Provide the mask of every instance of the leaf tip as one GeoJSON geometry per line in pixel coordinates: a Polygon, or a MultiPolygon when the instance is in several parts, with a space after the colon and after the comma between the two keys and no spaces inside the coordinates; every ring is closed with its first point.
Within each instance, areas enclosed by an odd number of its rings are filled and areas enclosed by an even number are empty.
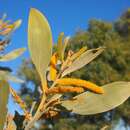
{"type": "Polygon", "coordinates": [[[15,29],[19,28],[22,23],[22,20],[20,19],[18,20],[14,23],[15,28],[14,26],[14,30],[15,29]]]}
{"type": "Polygon", "coordinates": [[[34,15],[41,14],[42,15],[40,11],[35,8],[31,8],[30,11],[30,15],[34,15]]]}

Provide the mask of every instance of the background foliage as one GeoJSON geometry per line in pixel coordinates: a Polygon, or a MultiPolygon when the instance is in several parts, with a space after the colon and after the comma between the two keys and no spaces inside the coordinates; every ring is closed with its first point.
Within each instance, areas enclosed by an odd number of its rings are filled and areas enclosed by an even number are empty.
{"type": "MultiPolygon", "coordinates": [[[[92,48],[96,48],[100,46],[105,46],[106,48],[103,54],[91,63],[78,71],[74,72],[69,76],[87,80],[91,81],[99,85],[103,85],[110,82],[119,80],[123,80],[127,81],[130,80],[130,50],[129,52],[130,44],[130,9],[126,10],[119,19],[112,23],[95,19],[90,20],[87,29],[77,31],[74,36],[72,36],[69,43],[68,48],[70,48],[75,52],[83,46],[87,46],[88,49],[92,48]]],[[[100,114],[93,116],[81,116],[64,112],[61,113],[61,119],[56,118],[55,120],[49,118],[43,126],[45,121],[41,119],[40,124],[41,130],[44,129],[65,130],[97,130],[102,128],[106,123],[113,128],[120,120],[124,120],[123,121],[126,126],[130,124],[130,100],[129,100],[116,109],[106,113],[100,114]]],[[[33,101],[38,101],[37,97],[41,94],[38,86],[40,81],[34,66],[29,59],[23,60],[23,61],[23,62],[18,72],[18,76],[19,75],[27,81],[23,84],[21,84],[21,89],[20,93],[24,100],[28,101],[28,108],[30,105],[33,101]],[[30,89],[30,84],[33,86],[30,89]]],[[[55,44],[54,49],[55,51],[55,44]]]]}

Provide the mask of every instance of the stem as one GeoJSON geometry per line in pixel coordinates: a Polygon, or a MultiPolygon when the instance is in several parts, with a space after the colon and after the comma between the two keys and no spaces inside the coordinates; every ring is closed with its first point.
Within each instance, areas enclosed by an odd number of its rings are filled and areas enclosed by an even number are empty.
{"type": "Polygon", "coordinates": [[[44,94],[41,100],[41,102],[35,114],[32,118],[28,123],[26,127],[25,126],[25,130],[29,130],[34,124],[41,116],[43,113],[41,110],[41,107],[42,109],[46,99],[46,96],[44,94]]]}
{"type": "Polygon", "coordinates": [[[32,115],[34,108],[36,104],[36,101],[34,101],[30,110],[30,114],[32,115]]]}

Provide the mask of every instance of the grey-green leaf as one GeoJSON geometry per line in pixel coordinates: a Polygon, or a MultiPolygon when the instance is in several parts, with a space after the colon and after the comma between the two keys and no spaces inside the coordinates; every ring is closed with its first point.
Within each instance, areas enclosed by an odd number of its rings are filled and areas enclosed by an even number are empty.
{"type": "Polygon", "coordinates": [[[47,20],[43,14],[37,10],[32,8],[30,12],[29,18],[28,29],[28,44],[32,60],[37,70],[40,75],[45,75],[42,77],[46,78],[45,77],[46,70],[50,61],[50,60],[52,53],[52,36],[50,27],[47,20]]]}
{"type": "Polygon", "coordinates": [[[6,71],[4,71],[0,70],[0,80],[4,80],[11,81],[18,83],[23,83],[24,81],[23,80],[18,78],[18,77],[11,75],[10,72],[6,71]]]}
{"type": "Polygon", "coordinates": [[[118,106],[128,99],[130,96],[130,82],[126,82],[120,81],[118,82],[114,82],[103,86],[103,88],[105,92],[104,94],[97,94],[90,92],[86,92],[79,95],[73,98],[75,99],[71,100],[62,101],[62,103],[61,105],[65,107],[67,109],[75,113],[82,115],[88,115],[100,113],[108,111],[118,106]]]}
{"type": "Polygon", "coordinates": [[[7,111],[7,107],[9,92],[9,86],[7,82],[5,81],[0,80],[0,130],[3,130],[6,119],[7,111]]]}
{"type": "Polygon", "coordinates": [[[5,55],[1,56],[0,57],[0,62],[3,62],[13,60],[23,54],[23,52],[27,49],[23,48],[18,48],[20,49],[17,49],[5,55]]]}
{"type": "Polygon", "coordinates": [[[83,67],[89,63],[93,60],[99,55],[103,52],[104,48],[102,47],[101,47],[97,49],[92,49],[85,52],[74,61],[67,69],[63,72],[62,77],[66,75],[79,69],[83,67]]]}

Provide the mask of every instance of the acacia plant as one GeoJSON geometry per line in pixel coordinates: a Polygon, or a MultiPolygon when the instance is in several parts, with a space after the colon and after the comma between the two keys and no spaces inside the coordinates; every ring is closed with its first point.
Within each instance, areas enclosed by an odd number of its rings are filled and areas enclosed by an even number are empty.
{"type": "MultiPolygon", "coordinates": [[[[40,88],[42,92],[39,102],[33,103],[31,109],[27,109],[27,105],[26,104],[11,87],[6,80],[9,80],[8,76],[1,76],[2,78],[0,84],[0,103],[4,103],[1,106],[0,111],[4,113],[3,116],[0,116],[0,130],[4,128],[7,130],[27,130],[32,129],[34,125],[41,117],[47,119],[45,118],[50,118],[59,115],[61,111],[65,108],[69,112],[75,113],[81,115],[90,115],[104,112],[112,109],[118,106],[128,99],[130,95],[129,90],[130,92],[130,82],[120,81],[115,82],[103,85],[104,86],[99,86],[96,84],[89,81],[84,80],[76,78],[69,78],[69,74],[75,71],[80,69],[89,63],[102,53],[103,51],[107,51],[105,47],[101,47],[94,49],[87,50],[86,46],[82,48],[78,51],[74,52],[71,50],[67,49],[67,53],[65,53],[66,48],[69,40],[69,37],[64,38],[64,33],[59,34],[56,51],[52,54],[52,49],[53,45],[51,29],[49,25],[47,20],[43,14],[37,10],[32,8],[29,15],[28,32],[28,44],[31,57],[33,63],[39,75],[40,81],[40,88]],[[5,110],[8,98],[9,88],[12,95],[16,103],[22,108],[24,113],[21,117],[23,116],[22,123],[18,124],[18,119],[15,117],[10,117],[8,113],[7,117],[6,119],[6,114],[5,110]],[[66,96],[70,93],[73,93],[73,96],[66,96]],[[2,99],[2,95],[6,98],[4,102],[2,99]]],[[[6,57],[12,57],[10,56],[5,56],[0,59],[8,59],[6,57]]]]}

